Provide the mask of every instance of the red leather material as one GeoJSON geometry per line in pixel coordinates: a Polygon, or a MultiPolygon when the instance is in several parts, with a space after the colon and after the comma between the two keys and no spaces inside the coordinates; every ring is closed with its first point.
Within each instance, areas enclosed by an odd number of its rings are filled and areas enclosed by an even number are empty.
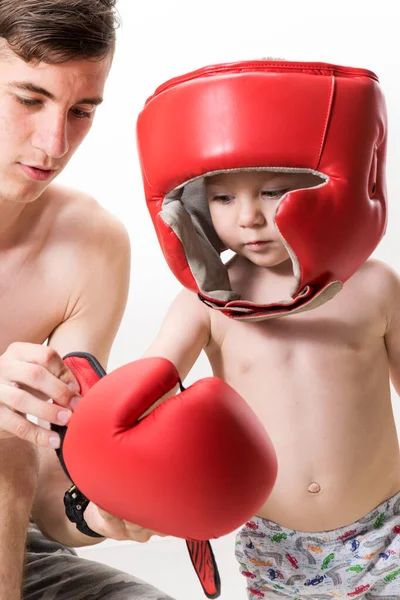
{"type": "Polygon", "coordinates": [[[99,380],[85,395],[70,420],[63,446],[63,456],[72,480],[86,496],[113,515],[159,532],[187,539],[202,540],[218,537],[234,530],[254,514],[266,500],[273,487],[277,472],[276,456],[270,440],[263,426],[244,400],[233,389],[218,378],[208,378],[198,381],[183,392],[168,399],[142,420],[137,420],[154,402],[177,385],[180,377],[171,362],[161,358],[147,358],[125,365],[99,380]]]}
{"type": "MultiPolygon", "coordinates": [[[[334,282],[344,283],[370,256],[385,232],[387,218],[385,168],[387,127],[385,102],[376,75],[370,71],[321,63],[253,61],[210,66],[168,81],[149,98],[137,121],[137,141],[147,203],[163,252],[172,271],[183,285],[207,299],[207,294],[199,288],[187,263],[183,246],[177,236],[159,216],[164,196],[194,178],[217,171],[244,168],[288,168],[313,170],[329,178],[324,186],[289,192],[277,209],[275,225],[299,262],[298,286],[293,295],[294,303],[277,312],[289,312],[305,302],[298,295],[309,287],[312,293],[307,302],[334,282]]],[[[234,310],[240,305],[240,300],[226,302],[225,314],[239,318],[247,318],[234,310]]],[[[276,311],[276,306],[260,305],[253,309],[267,315],[276,311]]]]}
{"type": "MultiPolygon", "coordinates": [[[[199,541],[195,540],[187,540],[186,543],[191,561],[204,592],[207,597],[213,599],[219,597],[221,592],[221,583],[218,568],[210,542],[206,540],[199,541]]],[[[64,361],[73,373],[79,383],[82,396],[86,395],[89,389],[103,377],[107,374],[95,357],[87,353],[73,353],[64,357],[64,361]]],[[[57,453],[62,464],[64,464],[64,459],[63,455],[64,446],[62,445],[61,451],[57,453]]],[[[64,428],[62,436],[63,442],[68,428],[64,428]]],[[[91,465],[86,465],[89,469],[91,465]]]]}
{"type": "Polygon", "coordinates": [[[221,588],[221,582],[217,566],[210,542],[208,541],[187,541],[186,544],[192,564],[201,583],[205,594],[209,598],[215,598],[219,597],[221,588]]]}
{"type": "Polygon", "coordinates": [[[98,382],[100,378],[104,376],[106,372],[101,373],[100,369],[96,370],[93,363],[90,359],[93,358],[89,355],[85,355],[82,353],[68,355],[62,359],[75,376],[80,386],[80,392],[83,397],[94,384],[98,382]]]}

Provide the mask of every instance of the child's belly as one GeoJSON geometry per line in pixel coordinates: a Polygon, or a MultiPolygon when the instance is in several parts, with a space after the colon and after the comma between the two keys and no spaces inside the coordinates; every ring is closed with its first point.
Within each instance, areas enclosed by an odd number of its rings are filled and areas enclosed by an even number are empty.
{"type": "Polygon", "coordinates": [[[395,424],[392,412],[386,351],[382,341],[361,350],[348,344],[333,346],[299,341],[288,351],[288,346],[269,344],[264,352],[242,352],[239,345],[222,351],[218,360],[211,356],[215,374],[223,377],[246,399],[265,426],[275,447],[278,459],[278,478],[270,498],[257,514],[292,529],[307,531],[324,531],[344,526],[357,520],[400,489],[400,456],[395,424]]]}
{"type": "MultiPolygon", "coordinates": [[[[337,440],[325,440],[317,435],[312,442],[298,439],[292,448],[278,442],[273,435],[278,458],[279,472],[276,484],[269,499],[257,514],[291,529],[306,531],[325,531],[345,526],[361,518],[382,502],[400,490],[400,464],[397,437],[392,424],[388,419],[386,430],[379,436],[373,427],[363,435],[358,436],[356,427],[352,434],[350,431],[337,432],[337,440]]],[[[313,431],[309,430],[304,434],[312,436],[313,431]]]]}

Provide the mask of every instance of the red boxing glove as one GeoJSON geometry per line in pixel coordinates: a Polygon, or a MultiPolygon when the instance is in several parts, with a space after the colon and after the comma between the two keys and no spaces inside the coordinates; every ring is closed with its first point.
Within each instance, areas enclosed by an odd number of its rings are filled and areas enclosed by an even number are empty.
{"type": "MultiPolygon", "coordinates": [[[[275,482],[277,471],[276,455],[265,429],[249,406],[229,385],[214,377],[202,379],[178,395],[170,397],[139,422],[139,417],[159,399],[180,383],[178,372],[172,363],[162,358],[147,358],[130,363],[101,378],[86,393],[69,422],[62,448],[63,459],[70,477],[85,496],[113,515],[146,528],[190,540],[209,540],[231,532],[255,514],[268,497],[275,482]]],[[[206,547],[193,546],[189,541],[188,546],[194,566],[199,568],[205,557],[211,567],[216,568],[211,549],[206,557],[202,556],[206,547]]],[[[218,584],[212,592],[208,567],[204,574],[196,568],[206,593],[211,597],[219,595],[218,584]]],[[[69,363],[68,365],[80,379],[76,369],[69,363]]]]}
{"type": "Polygon", "coordinates": [[[186,539],[205,540],[219,537],[233,531],[256,513],[269,496],[276,478],[277,466],[275,453],[265,429],[247,403],[226,383],[214,376],[200,380],[178,395],[170,397],[142,420],[138,420],[144,412],[179,383],[179,374],[172,363],[162,358],[147,358],[132,362],[103,377],[88,391],[71,418],[63,445],[63,458],[72,480],[85,495],[111,514],[149,529],[186,539]]]}
{"type": "MultiPolygon", "coordinates": [[[[213,599],[219,597],[221,588],[220,576],[211,545],[209,541],[192,541],[187,540],[186,543],[192,564],[198,577],[206,596],[213,599]]],[[[76,353],[65,356],[64,360],[79,382],[81,394],[85,395],[90,388],[102,377],[106,375],[105,371],[98,361],[91,355],[87,353],[76,353]]],[[[52,425],[52,429],[56,430],[60,434],[62,441],[61,448],[55,451],[68,477],[69,474],[63,459],[63,441],[68,428],[56,425],[52,425]]]]}

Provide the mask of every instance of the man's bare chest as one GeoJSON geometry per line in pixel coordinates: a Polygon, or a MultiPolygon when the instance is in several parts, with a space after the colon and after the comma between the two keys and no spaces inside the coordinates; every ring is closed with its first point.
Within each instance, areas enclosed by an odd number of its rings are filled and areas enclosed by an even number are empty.
{"type": "Polygon", "coordinates": [[[31,260],[22,256],[3,257],[0,261],[0,352],[4,351],[11,342],[18,341],[24,341],[34,343],[43,343],[57,325],[62,320],[66,304],[62,274],[50,266],[47,269],[45,263],[35,260],[31,260]]]}

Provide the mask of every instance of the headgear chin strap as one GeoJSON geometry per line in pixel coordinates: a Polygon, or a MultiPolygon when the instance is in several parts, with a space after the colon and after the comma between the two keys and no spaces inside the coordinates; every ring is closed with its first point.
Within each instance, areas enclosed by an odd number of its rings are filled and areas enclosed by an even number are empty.
{"type": "Polygon", "coordinates": [[[164,255],[172,271],[184,286],[197,293],[205,303],[233,318],[252,320],[272,318],[311,309],[329,300],[373,252],[385,232],[387,215],[385,176],[386,132],[386,107],[376,74],[366,70],[327,64],[261,60],[210,66],[173,79],[160,86],[147,101],[137,121],[137,141],[147,203],[164,255]],[[246,169],[313,173],[321,178],[321,184],[315,187],[290,191],[282,198],[275,212],[274,224],[291,258],[296,282],[291,300],[268,304],[257,304],[239,296],[231,287],[226,267],[220,257],[223,247],[212,225],[204,189],[204,177],[221,172],[246,169]]]}

